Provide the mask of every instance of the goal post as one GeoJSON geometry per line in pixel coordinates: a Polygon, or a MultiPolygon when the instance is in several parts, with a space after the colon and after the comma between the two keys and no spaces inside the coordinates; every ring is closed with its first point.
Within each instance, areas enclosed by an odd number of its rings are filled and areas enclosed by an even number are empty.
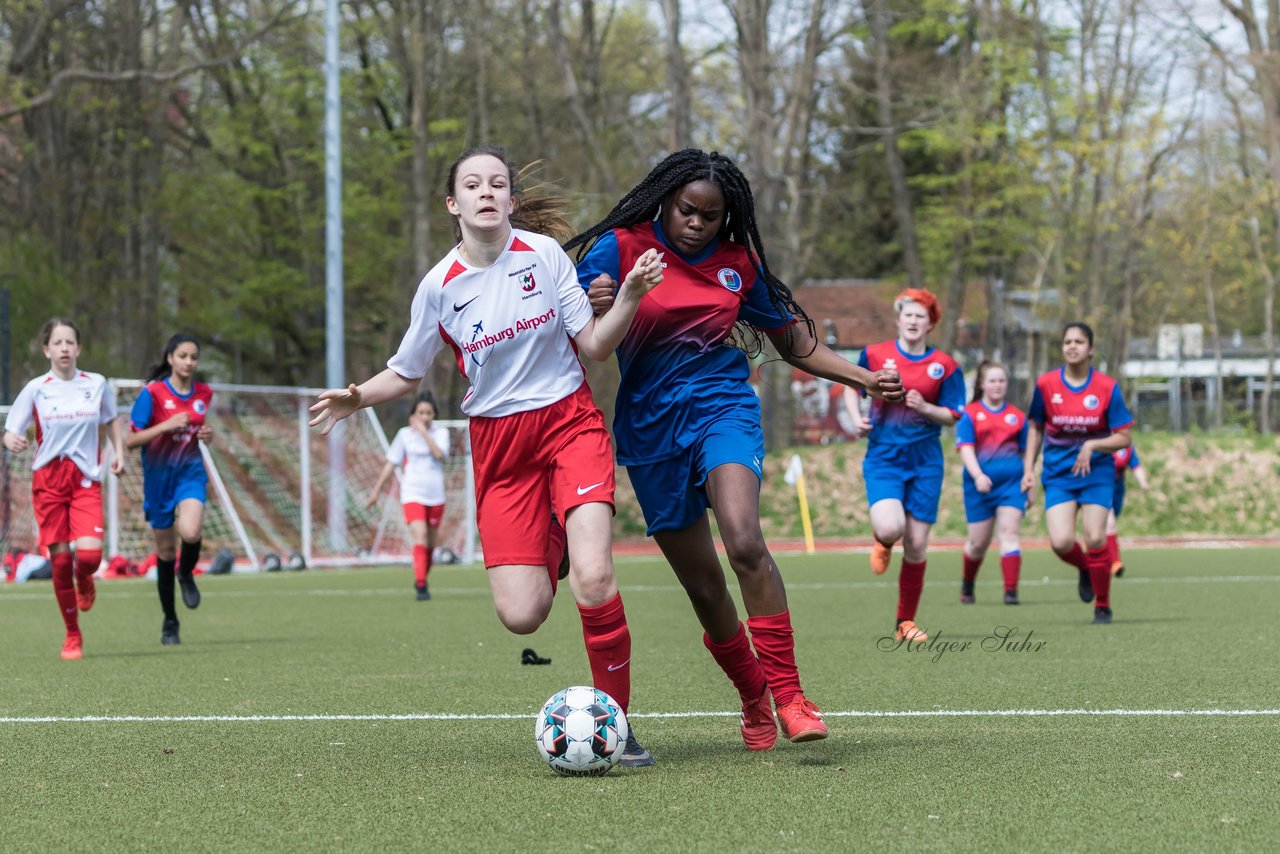
{"type": "MultiPolygon", "coordinates": [[[[388,438],[374,411],[369,408],[344,421],[340,519],[346,529],[344,535],[331,538],[329,439],[308,426],[309,408],[322,389],[216,383],[209,420],[213,438],[201,448],[210,480],[203,529],[204,558],[226,547],[237,557],[237,568],[259,569],[266,555],[275,554],[285,565],[295,552],[309,567],[410,562],[413,543],[394,490],[368,508],[369,494],[385,462],[388,438]]],[[[437,543],[468,563],[476,559],[474,488],[466,421],[444,420],[435,423],[450,430],[450,454],[445,464],[446,508],[437,543]]],[[[107,531],[107,558],[119,554],[138,562],[154,550],[154,540],[142,512],[143,493],[140,457],[130,451],[123,476],[104,475],[104,512],[107,531]]],[[[30,494],[32,449],[20,455],[5,453],[0,478],[0,537],[3,548],[35,549],[38,541],[30,494]]],[[[126,418],[143,384],[135,379],[112,379],[111,383],[122,418],[126,418]]]]}

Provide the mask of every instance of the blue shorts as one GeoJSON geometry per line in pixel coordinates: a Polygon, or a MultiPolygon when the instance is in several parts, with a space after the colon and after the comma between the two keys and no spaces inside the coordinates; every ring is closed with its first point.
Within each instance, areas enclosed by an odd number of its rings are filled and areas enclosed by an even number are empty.
{"type": "Polygon", "coordinates": [[[901,502],[907,514],[920,521],[932,524],[936,521],[944,470],[943,456],[939,439],[931,439],[913,444],[897,445],[878,443],[869,444],[863,464],[863,473],[869,506],[886,499],[895,499],[901,502]]]}
{"type": "Polygon", "coordinates": [[[182,480],[165,495],[160,497],[146,496],[144,502],[144,513],[149,524],[153,529],[162,530],[172,528],[174,524],[176,508],[183,500],[194,499],[199,500],[202,504],[207,503],[207,483],[203,480],[182,480]]]}
{"type": "Polygon", "coordinates": [[[1008,479],[998,482],[993,482],[991,491],[984,494],[977,491],[971,478],[964,476],[963,493],[966,521],[971,524],[985,521],[996,515],[997,507],[1012,507],[1024,513],[1027,505],[1026,495],[1021,488],[1021,477],[1008,479]]]}
{"type": "Polygon", "coordinates": [[[740,418],[734,413],[709,425],[698,440],[677,456],[654,463],[628,466],[627,471],[646,521],[646,534],[685,530],[704,515],[709,505],[704,485],[710,472],[720,465],[735,463],[749,467],[760,479],[765,452],[762,431],[758,421],[740,418]]]}
{"type": "Polygon", "coordinates": [[[1096,467],[1085,477],[1069,476],[1055,478],[1051,481],[1043,481],[1045,509],[1064,502],[1073,501],[1079,505],[1090,504],[1098,505],[1109,509],[1112,507],[1114,491],[1114,473],[1103,467],[1096,467]]]}
{"type": "Polygon", "coordinates": [[[1112,509],[1117,519],[1121,516],[1125,502],[1126,490],[1126,483],[1124,478],[1117,478],[1113,490],[1112,509]]]}

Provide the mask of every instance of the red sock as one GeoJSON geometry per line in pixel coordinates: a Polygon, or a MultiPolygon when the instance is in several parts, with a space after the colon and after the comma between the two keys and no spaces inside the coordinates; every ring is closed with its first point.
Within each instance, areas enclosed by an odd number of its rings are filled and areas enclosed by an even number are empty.
{"type": "Polygon", "coordinates": [[[1107,545],[1110,563],[1113,564],[1120,562],[1120,551],[1118,543],[1118,534],[1107,534],[1107,545]]]}
{"type": "Polygon", "coordinates": [[[577,605],[582,623],[587,655],[592,672],[594,686],[608,693],[626,712],[629,708],[631,680],[630,675],[631,639],[620,594],[616,594],[612,599],[598,606],[577,605]]]}
{"type": "Polygon", "coordinates": [[[1070,551],[1065,554],[1055,552],[1060,559],[1069,564],[1082,571],[1087,571],[1086,558],[1084,549],[1080,542],[1074,542],[1070,551]]]}
{"type": "Polygon", "coordinates": [[[974,582],[980,568],[982,561],[981,559],[975,559],[969,556],[966,551],[963,555],[963,581],[969,583],[974,582]]]}
{"type": "Polygon", "coordinates": [[[78,611],[74,583],[74,559],[70,550],[49,555],[52,568],[52,578],[55,597],[68,634],[79,634],[78,621],[78,611]]]}
{"type": "MultiPolygon", "coordinates": [[[[546,554],[546,565],[554,597],[557,588],[559,577],[559,568],[567,549],[567,535],[564,528],[557,521],[553,520],[550,526],[546,554]]],[[[615,695],[615,700],[619,699],[615,695]]]]}
{"type": "Polygon", "coordinates": [[[728,641],[717,644],[704,632],[703,641],[705,646],[739,692],[741,699],[745,702],[759,698],[767,686],[764,671],[752,648],[744,625],[739,621],[737,634],[728,641]]]}
{"type": "Polygon", "coordinates": [[[1095,606],[1100,607],[1109,607],[1109,592],[1111,579],[1110,566],[1110,551],[1105,545],[1097,549],[1091,549],[1087,552],[1086,559],[1095,595],[1095,606]]]}
{"type": "Polygon", "coordinates": [[[1017,590],[1020,575],[1021,559],[1020,550],[1001,555],[1001,567],[1005,591],[1017,590]]]}
{"type": "Polygon", "coordinates": [[[413,545],[413,565],[415,580],[415,584],[420,587],[425,586],[430,566],[430,555],[427,545],[413,545]]]}
{"type": "Polygon", "coordinates": [[[792,700],[802,691],[794,654],[793,628],[788,610],[777,614],[749,617],[747,621],[753,646],[768,686],[772,691],[775,704],[782,705],[792,700]]]}
{"type": "Polygon", "coordinates": [[[101,549],[76,549],[76,566],[75,571],[77,579],[92,576],[98,569],[101,563],[102,555],[101,549]]]}
{"type": "Polygon", "coordinates": [[[927,560],[916,563],[907,562],[904,557],[901,568],[899,579],[899,590],[898,621],[907,620],[914,620],[924,585],[924,577],[927,564],[927,560]]]}

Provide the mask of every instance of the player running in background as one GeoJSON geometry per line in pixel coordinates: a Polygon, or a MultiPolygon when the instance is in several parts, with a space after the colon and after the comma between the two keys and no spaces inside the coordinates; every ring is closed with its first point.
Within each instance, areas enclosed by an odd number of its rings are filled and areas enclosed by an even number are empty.
{"type": "Polygon", "coordinates": [[[1026,495],[1021,488],[1027,431],[1026,414],[1006,401],[1008,382],[1006,370],[1000,363],[987,360],[978,365],[973,401],[966,405],[956,431],[956,446],[964,464],[963,490],[968,536],[963,552],[961,603],[972,604],[975,600],[974,587],[976,578],[994,533],[999,536],[1005,605],[1019,605],[1018,586],[1021,562],[1020,530],[1026,507],[1026,495]]]}
{"type": "MultiPolygon", "coordinates": [[[[462,240],[423,278],[412,303],[409,328],[386,369],[363,384],[325,391],[311,408],[325,433],[353,412],[413,391],[439,351],[447,345],[470,384],[461,404],[470,424],[479,534],[496,611],[506,628],[519,635],[534,632],[550,612],[565,544],[552,522],[553,511],[563,519],[571,565],[569,581],[578,604],[594,684],[629,709],[631,641],[611,554],[611,525],[615,482],[613,452],[601,411],[595,406],[575,349],[598,361],[608,358],[632,322],[641,297],[663,280],[658,252],[644,252],[628,270],[615,309],[597,319],[577,282],[572,262],[547,231],[568,235],[569,227],[556,203],[519,192],[513,167],[501,148],[466,149],[450,168],[445,202],[462,240]]],[[[631,734],[621,763],[634,766],[654,763],[631,734]]]]}
{"type": "Polygon", "coordinates": [[[435,401],[431,393],[423,393],[416,400],[407,425],[397,432],[386,453],[386,462],[372,490],[367,506],[372,507],[381,495],[383,487],[396,467],[401,467],[400,495],[404,518],[409,528],[413,543],[413,562],[416,596],[419,601],[430,600],[428,578],[445,503],[444,463],[451,447],[448,428],[432,425],[436,415],[435,401]]]}
{"type": "Polygon", "coordinates": [[[1136,446],[1118,450],[1113,454],[1115,475],[1112,508],[1107,525],[1107,545],[1109,553],[1111,574],[1116,577],[1122,576],[1126,568],[1121,558],[1118,540],[1118,520],[1123,511],[1126,493],[1126,472],[1131,469],[1143,493],[1149,490],[1149,483],[1145,469],[1140,462],[1136,446]]]}
{"type": "Polygon", "coordinates": [[[194,579],[194,570],[200,557],[204,511],[207,498],[207,475],[199,443],[211,439],[212,431],[206,422],[213,393],[209,386],[194,379],[200,356],[200,343],[191,335],[176,333],[167,341],[160,361],[152,368],[130,412],[131,431],[124,442],[129,448],[141,447],[144,490],[144,514],[155,538],[157,589],[163,613],[161,641],[164,645],[180,644],[180,625],[175,606],[175,570],[184,605],[191,610],[199,606],[202,598],[194,579]]]}
{"type": "Polygon", "coordinates": [[[1130,445],[1132,420],[1115,380],[1091,367],[1094,333],[1086,323],[1074,322],[1065,325],[1062,338],[1063,366],[1038,377],[1028,415],[1029,428],[1024,459],[1023,490],[1029,494],[1035,484],[1034,466],[1043,440],[1044,454],[1042,477],[1046,523],[1054,552],[1064,561],[1078,569],[1078,592],[1083,602],[1095,601],[1094,624],[1111,624],[1112,612],[1109,596],[1111,575],[1106,530],[1114,494],[1114,465],[1111,454],[1130,445]],[[1083,527],[1084,545],[1076,541],[1077,514],[1083,527]]]}
{"type": "Polygon", "coordinates": [[[82,659],[83,639],[77,612],[91,610],[97,595],[93,577],[101,562],[103,524],[100,451],[104,435],[108,436],[113,453],[109,469],[118,476],[124,469],[122,438],[113,392],[102,375],[79,370],[80,334],[73,321],[57,316],[46,323],[39,335],[44,354],[50,361],[50,371],[28,382],[15,400],[5,422],[4,445],[11,453],[20,453],[30,445],[26,434],[34,424],[37,448],[32,465],[32,503],[42,545],[49,553],[54,591],[66,632],[61,658],[71,660],[82,659]]]}
{"type": "Polygon", "coordinates": [[[704,630],[704,644],[738,690],[742,704],[741,733],[748,749],[767,750],[776,743],[779,723],[786,737],[795,742],[824,738],[829,732],[819,710],[802,692],[794,652],[793,630],[784,583],[761,532],[759,498],[765,451],[758,398],[748,383],[749,365],[743,347],[758,353],[764,333],[788,363],[820,377],[869,389],[878,396],[902,396],[896,375],[888,370],[876,376],[847,362],[815,339],[813,325],[782,282],[770,271],[756,223],[753,197],[747,179],[727,156],[687,148],[664,159],[601,221],[567,243],[565,249],[579,248],[578,278],[598,312],[612,304],[616,282],[639,258],[661,252],[665,265],[663,288],[642,299],[633,324],[618,349],[621,378],[614,421],[619,461],[626,466],[648,527],[687,593],[704,630]],[[748,617],[744,629],[728,589],[707,518],[707,508],[713,509],[729,563],[736,575],[748,617]],[[739,348],[726,343],[736,331],[739,348]]]}
{"type": "Polygon", "coordinates": [[[950,356],[928,345],[925,338],[942,316],[935,295],[924,289],[905,289],[894,300],[898,331],[897,339],[869,345],[860,356],[858,364],[871,370],[892,369],[899,371],[906,394],[904,407],[887,407],[883,401],[873,400],[869,419],[862,415],[858,399],[846,392],[846,403],[856,436],[869,436],[863,467],[874,538],[870,560],[872,571],[882,575],[889,567],[893,543],[903,540],[903,557],[900,571],[896,639],[912,642],[927,641],[927,634],[914,623],[924,584],[929,536],[936,519],[945,469],[940,440],[941,427],[957,423],[965,405],[965,385],[961,369],[950,356]]]}

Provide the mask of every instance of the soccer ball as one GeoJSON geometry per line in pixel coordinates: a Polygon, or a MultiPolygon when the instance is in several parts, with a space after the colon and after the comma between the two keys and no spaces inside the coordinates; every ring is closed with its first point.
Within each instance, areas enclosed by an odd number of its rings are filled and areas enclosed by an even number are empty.
{"type": "Polygon", "coordinates": [[[588,686],[574,686],[557,692],[549,698],[535,718],[534,736],[539,753],[555,772],[567,776],[594,776],[606,773],[618,762],[624,751],[630,727],[619,704],[604,691],[588,686]]]}

